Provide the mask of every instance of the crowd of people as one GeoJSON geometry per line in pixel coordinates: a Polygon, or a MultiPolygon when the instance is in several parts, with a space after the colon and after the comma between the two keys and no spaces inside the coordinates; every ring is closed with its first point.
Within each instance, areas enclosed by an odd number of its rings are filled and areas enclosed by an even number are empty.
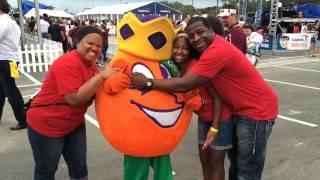
{"type": "MultiPolygon", "coordinates": [[[[172,51],[174,61],[180,70],[181,76],[165,80],[147,78],[142,74],[136,73],[131,76],[131,86],[138,89],[149,88],[170,92],[184,92],[198,87],[204,103],[198,112],[198,134],[199,158],[201,163],[204,180],[225,180],[225,156],[230,160],[229,180],[260,180],[265,163],[267,143],[278,113],[278,98],[275,92],[263,79],[255,67],[259,59],[259,47],[262,42],[262,36],[256,32],[253,25],[247,23],[241,26],[237,20],[237,11],[234,6],[227,4],[222,7],[218,17],[210,16],[206,18],[186,16],[180,24],[185,28],[175,38],[172,51]]],[[[15,83],[15,70],[19,61],[17,55],[20,30],[16,23],[8,16],[9,4],[4,0],[0,0],[0,21],[5,23],[0,27],[0,100],[1,116],[5,99],[7,96],[19,125],[10,129],[15,130],[27,128],[30,143],[35,163],[34,180],[53,180],[62,154],[69,169],[70,179],[88,179],[88,172],[86,158],[86,134],[84,114],[95,98],[95,93],[100,84],[118,71],[107,66],[100,71],[96,65],[97,58],[102,54],[105,60],[108,46],[108,22],[101,21],[98,26],[94,19],[86,22],[72,21],[73,28],[66,28],[65,21],[49,18],[46,14],[41,17],[40,25],[42,37],[65,43],[64,49],[66,53],[57,59],[52,65],[44,81],[40,91],[34,99],[26,113],[23,109],[23,99],[15,83]]],[[[27,22],[30,33],[35,31],[34,18],[27,22]]],[[[315,38],[314,44],[320,43],[318,22],[318,34],[315,38]]]]}
{"type": "MultiPolygon", "coordinates": [[[[76,40],[76,34],[82,27],[87,26],[94,26],[99,28],[103,33],[103,46],[102,55],[101,59],[106,62],[108,58],[106,53],[108,48],[108,40],[109,32],[115,32],[116,24],[117,20],[116,19],[112,21],[107,20],[103,20],[99,21],[96,19],[89,19],[82,21],[75,19],[66,19],[62,18],[50,17],[44,13],[40,18],[40,31],[42,38],[50,39],[51,40],[62,43],[64,53],[70,51],[73,47],[76,40]]],[[[35,18],[33,16],[26,19],[24,24],[26,33],[34,35],[37,30],[37,26],[35,18]]]]}
{"type": "Polygon", "coordinates": [[[314,21],[316,22],[311,23],[301,22],[297,22],[294,24],[292,33],[301,33],[303,34],[307,33],[312,34],[310,45],[309,53],[312,57],[316,57],[316,53],[319,52],[320,48],[320,24],[319,20],[314,21]]]}

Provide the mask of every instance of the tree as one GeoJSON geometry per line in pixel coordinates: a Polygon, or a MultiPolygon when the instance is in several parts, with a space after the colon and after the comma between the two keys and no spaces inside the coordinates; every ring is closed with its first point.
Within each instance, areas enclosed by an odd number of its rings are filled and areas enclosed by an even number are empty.
{"type": "Polygon", "coordinates": [[[161,1],[160,3],[164,4],[170,7],[175,9],[180,10],[184,7],[184,4],[183,4],[179,2],[175,2],[171,3],[167,1],[161,1]]]}
{"type": "Polygon", "coordinates": [[[200,14],[198,10],[191,5],[185,5],[181,10],[184,15],[190,14],[188,15],[192,16],[198,14],[200,14]]]}
{"type": "Polygon", "coordinates": [[[161,1],[161,3],[166,5],[177,10],[181,11],[184,14],[182,15],[186,15],[188,14],[192,16],[198,14],[203,14],[204,11],[201,9],[197,9],[191,5],[186,5],[179,2],[175,2],[171,3],[166,1],[161,1]]]}
{"type": "Polygon", "coordinates": [[[56,8],[54,6],[50,5],[46,7],[48,8],[46,9],[50,10],[54,10],[56,8]]]}
{"type": "Polygon", "coordinates": [[[217,13],[216,15],[217,11],[216,6],[211,6],[213,7],[205,7],[207,8],[198,9],[198,10],[200,13],[201,14],[215,15],[216,17],[217,13]]]}

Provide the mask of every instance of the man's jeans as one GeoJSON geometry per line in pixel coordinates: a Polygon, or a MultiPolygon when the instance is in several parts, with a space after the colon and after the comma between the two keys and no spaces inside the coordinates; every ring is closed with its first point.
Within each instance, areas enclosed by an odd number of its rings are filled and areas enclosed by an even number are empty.
{"type": "Polygon", "coordinates": [[[68,168],[70,179],[75,180],[86,180],[88,172],[87,170],[86,155],[86,132],[84,124],[79,127],[70,133],[63,137],[56,138],[48,137],[38,133],[29,126],[28,127],[28,133],[29,141],[31,145],[35,162],[34,180],[54,180],[55,173],[58,167],[59,161],[62,153],[68,168]]]}
{"type": "Polygon", "coordinates": [[[48,38],[48,33],[43,33],[45,32],[41,33],[42,38],[48,39],[49,37],[48,38]]]}
{"type": "Polygon", "coordinates": [[[0,121],[1,119],[5,102],[5,98],[7,97],[9,102],[10,103],[14,113],[14,115],[19,124],[25,125],[26,121],[26,116],[24,110],[24,102],[21,94],[15,83],[15,79],[11,77],[10,65],[8,64],[12,61],[4,60],[0,60],[0,121]]]}
{"type": "Polygon", "coordinates": [[[228,154],[231,164],[229,171],[229,180],[260,180],[264,166],[265,159],[266,153],[267,141],[272,130],[274,120],[265,120],[261,121],[253,120],[249,118],[241,116],[235,116],[234,120],[235,128],[235,136],[233,140],[233,149],[228,152],[228,154]]]}

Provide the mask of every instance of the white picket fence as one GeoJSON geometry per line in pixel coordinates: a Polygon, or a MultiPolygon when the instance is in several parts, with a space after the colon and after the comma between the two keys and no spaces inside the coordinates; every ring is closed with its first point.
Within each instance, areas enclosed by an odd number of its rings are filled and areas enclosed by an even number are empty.
{"type": "Polygon", "coordinates": [[[114,34],[109,34],[108,39],[109,46],[107,51],[107,55],[110,60],[118,51],[118,46],[116,38],[116,35],[114,34]]]}
{"type": "Polygon", "coordinates": [[[55,60],[60,56],[63,54],[62,43],[57,42],[46,39],[43,39],[43,43],[42,46],[38,43],[37,38],[38,37],[34,36],[27,35],[26,38],[26,44],[23,50],[20,46],[19,55],[19,61],[20,59],[19,70],[22,72],[47,72],[50,66],[53,62],[55,60]]]}
{"type": "MultiPolygon", "coordinates": [[[[62,42],[61,43],[46,39],[42,39],[43,43],[42,45],[39,44],[37,36],[32,36],[26,33],[26,43],[23,50],[20,46],[19,53],[19,61],[20,59],[19,70],[22,72],[28,72],[26,73],[35,72],[47,72],[50,66],[57,58],[63,54],[62,42]]],[[[109,46],[107,52],[107,56],[111,59],[118,51],[118,47],[115,34],[109,34],[109,46]]]]}

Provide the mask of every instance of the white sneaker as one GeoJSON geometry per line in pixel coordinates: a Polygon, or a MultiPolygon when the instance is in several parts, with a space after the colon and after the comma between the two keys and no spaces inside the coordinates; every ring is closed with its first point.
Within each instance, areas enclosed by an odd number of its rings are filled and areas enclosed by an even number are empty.
{"type": "Polygon", "coordinates": [[[174,171],[172,171],[172,175],[175,176],[176,174],[176,172],[174,171]]]}

